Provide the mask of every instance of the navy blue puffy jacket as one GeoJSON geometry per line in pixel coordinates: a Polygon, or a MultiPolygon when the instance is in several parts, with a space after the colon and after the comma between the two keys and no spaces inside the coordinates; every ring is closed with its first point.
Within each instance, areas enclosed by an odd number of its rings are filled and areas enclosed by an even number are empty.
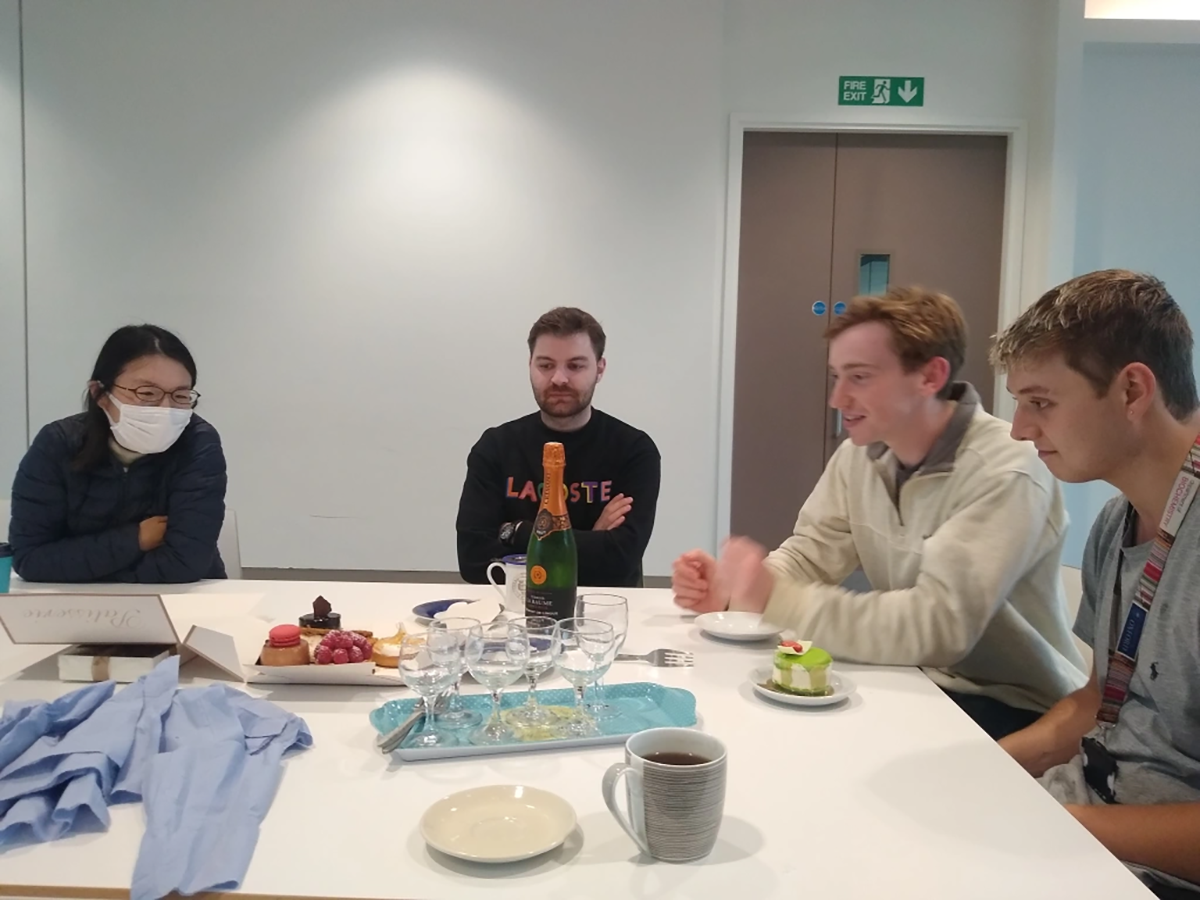
{"type": "Polygon", "coordinates": [[[177,442],[165,452],[140,457],[127,469],[112,455],[93,472],[76,472],[71,465],[83,445],[85,416],[81,414],[49,424],[42,428],[22,461],[13,484],[9,535],[15,571],[28,581],[75,583],[100,582],[182,583],[226,576],[216,543],[225,517],[226,465],[218,433],[210,424],[195,415],[177,442]],[[159,514],[169,517],[163,545],[144,553],[138,545],[139,522],[159,514]]]}

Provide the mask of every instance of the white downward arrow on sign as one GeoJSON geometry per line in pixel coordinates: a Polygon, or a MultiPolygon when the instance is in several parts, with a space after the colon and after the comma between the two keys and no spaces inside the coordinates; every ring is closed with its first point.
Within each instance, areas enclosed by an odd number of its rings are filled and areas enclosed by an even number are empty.
{"type": "Polygon", "coordinates": [[[897,92],[903,102],[908,103],[912,101],[918,93],[918,89],[912,85],[911,80],[906,80],[903,86],[897,92]]]}

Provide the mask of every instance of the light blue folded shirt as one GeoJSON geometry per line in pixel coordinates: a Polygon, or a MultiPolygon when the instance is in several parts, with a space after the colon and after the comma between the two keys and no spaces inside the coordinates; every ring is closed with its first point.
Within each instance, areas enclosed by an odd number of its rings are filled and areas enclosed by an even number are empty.
{"type": "Polygon", "coordinates": [[[142,800],[147,823],[133,878],[130,900],[155,900],[175,890],[183,894],[238,888],[249,866],[260,828],[282,776],[281,760],[288,751],[313,745],[306,722],[270,703],[224,685],[178,690],[178,657],[170,657],[146,676],[117,693],[112,682],[90,685],[51,702],[7,703],[0,721],[0,848],[21,841],[49,841],[75,832],[108,828],[108,805],[142,800]]]}

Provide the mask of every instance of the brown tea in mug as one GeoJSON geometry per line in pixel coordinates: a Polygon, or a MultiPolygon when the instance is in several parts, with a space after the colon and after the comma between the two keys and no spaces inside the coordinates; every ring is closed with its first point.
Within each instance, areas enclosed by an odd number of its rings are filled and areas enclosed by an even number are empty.
{"type": "Polygon", "coordinates": [[[682,766],[700,765],[709,763],[713,760],[694,753],[678,751],[661,751],[645,755],[644,759],[649,762],[667,765],[682,766]]]}

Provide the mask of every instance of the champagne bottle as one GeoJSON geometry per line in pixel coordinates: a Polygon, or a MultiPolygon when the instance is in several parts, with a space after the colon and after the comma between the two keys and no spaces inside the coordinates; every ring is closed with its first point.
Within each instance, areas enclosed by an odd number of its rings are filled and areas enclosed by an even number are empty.
{"type": "Polygon", "coordinates": [[[541,503],[527,550],[526,615],[548,616],[557,620],[574,616],[578,573],[577,548],[567,509],[564,485],[565,453],[562,443],[550,442],[544,445],[543,457],[544,475],[541,503]]]}

